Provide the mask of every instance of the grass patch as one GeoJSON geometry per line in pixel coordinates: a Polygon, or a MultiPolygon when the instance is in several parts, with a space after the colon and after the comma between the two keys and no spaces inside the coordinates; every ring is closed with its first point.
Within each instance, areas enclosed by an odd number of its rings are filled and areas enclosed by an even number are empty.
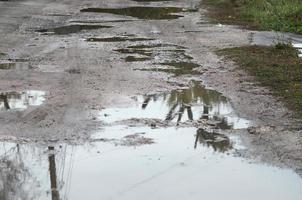
{"type": "Polygon", "coordinates": [[[223,55],[235,61],[240,66],[251,74],[262,84],[272,89],[273,93],[278,96],[283,98],[289,109],[293,110],[300,117],[302,117],[302,59],[298,57],[298,52],[291,45],[285,44],[279,44],[273,47],[261,46],[250,46],[231,48],[221,50],[217,51],[219,55],[223,55]]]}
{"type": "Polygon", "coordinates": [[[302,33],[302,4],[301,0],[205,0],[204,4],[208,6],[210,11],[209,13],[210,17],[218,20],[219,22],[229,24],[237,24],[247,26],[250,28],[255,28],[263,30],[273,30],[278,31],[289,32],[302,33]]]}

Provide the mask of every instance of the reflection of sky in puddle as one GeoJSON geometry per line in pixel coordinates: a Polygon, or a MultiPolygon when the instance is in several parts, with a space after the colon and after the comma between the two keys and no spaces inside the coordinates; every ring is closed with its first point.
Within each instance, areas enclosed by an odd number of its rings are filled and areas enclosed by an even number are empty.
{"type": "Polygon", "coordinates": [[[11,110],[9,109],[16,110],[23,110],[27,108],[29,106],[38,106],[42,104],[44,102],[45,98],[44,97],[45,93],[44,91],[28,90],[30,91],[18,92],[12,92],[0,93],[0,110],[11,110]]]}
{"type": "Polygon", "coordinates": [[[188,89],[171,91],[173,92],[168,93],[153,95],[141,96],[135,97],[135,103],[133,106],[125,108],[108,108],[100,112],[100,119],[108,123],[116,121],[125,120],[133,118],[153,118],[175,122],[184,122],[190,120],[197,120],[201,119],[219,121],[218,125],[220,129],[236,128],[234,129],[243,128],[247,128],[251,123],[247,120],[239,117],[235,114],[230,102],[218,92],[206,89],[195,82],[192,87],[188,89]]]}
{"type": "Polygon", "coordinates": [[[299,53],[299,57],[302,57],[302,43],[293,43],[293,47],[298,49],[299,53]]]}
{"type": "Polygon", "coordinates": [[[79,200],[86,199],[94,200],[101,199],[122,199],[126,200],[139,199],[188,199],[193,200],[202,198],[209,199],[230,199],[234,200],[251,199],[271,199],[278,200],[302,198],[302,179],[292,171],[258,164],[252,164],[241,158],[215,152],[214,150],[203,145],[198,145],[198,149],[193,147],[196,139],[196,128],[179,128],[153,129],[146,127],[115,126],[106,128],[102,133],[95,135],[93,139],[104,138],[121,138],[129,134],[145,132],[144,137],[153,137],[155,144],[134,147],[122,146],[117,146],[109,142],[94,142],[79,146],[59,145],[55,146],[55,154],[47,154],[47,147],[36,146],[28,144],[0,143],[0,193],[4,199],[35,199],[65,199],[79,200]]]}

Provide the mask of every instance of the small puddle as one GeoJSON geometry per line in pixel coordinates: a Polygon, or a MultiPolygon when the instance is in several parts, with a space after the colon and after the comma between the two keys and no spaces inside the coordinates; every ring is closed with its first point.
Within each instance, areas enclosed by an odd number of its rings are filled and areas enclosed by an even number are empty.
{"type": "Polygon", "coordinates": [[[177,124],[184,123],[190,121],[205,121],[214,128],[223,129],[235,129],[248,128],[251,124],[249,121],[236,115],[232,106],[228,99],[223,96],[219,93],[215,91],[206,89],[197,82],[192,82],[192,86],[188,89],[176,90],[168,93],[140,96],[134,98],[135,102],[134,105],[126,108],[108,108],[100,112],[99,119],[107,123],[132,119],[158,119],[168,123],[173,122],[177,124]]]}
{"type": "Polygon", "coordinates": [[[135,20],[84,20],[86,21],[82,20],[84,21],[76,20],[72,20],[68,22],[73,23],[88,24],[94,24],[109,23],[116,23],[131,22],[135,20]]]}
{"type": "Polygon", "coordinates": [[[123,59],[127,62],[142,62],[151,60],[151,58],[149,57],[144,57],[132,56],[128,56],[123,59]]]}
{"type": "MultiPolygon", "coordinates": [[[[149,58],[142,61],[151,60],[152,60],[160,62],[166,61],[167,62],[173,60],[182,60],[180,61],[189,60],[187,61],[194,59],[191,56],[186,54],[186,48],[178,45],[170,44],[155,43],[153,44],[149,44],[135,45],[129,46],[125,48],[113,50],[123,54],[134,54],[144,56],[149,58]]],[[[128,59],[128,61],[126,59],[127,63],[132,61],[128,59]]],[[[131,55],[131,58],[135,56],[131,55]]],[[[138,60],[133,60],[136,61],[138,60]]]]}
{"type": "Polygon", "coordinates": [[[200,67],[198,64],[190,62],[177,62],[173,61],[175,62],[160,63],[157,65],[169,66],[165,68],[158,68],[140,69],[138,70],[149,71],[153,71],[162,72],[171,73],[175,76],[188,75],[197,75],[202,73],[193,69],[200,67]]]}
{"type": "Polygon", "coordinates": [[[69,25],[65,26],[58,27],[46,29],[42,29],[35,31],[38,32],[48,34],[65,35],[71,34],[73,33],[77,33],[86,30],[92,30],[106,28],[112,28],[112,26],[94,25],[69,25]]]}
{"type": "Polygon", "coordinates": [[[106,38],[90,38],[86,39],[86,41],[91,42],[123,42],[128,41],[133,42],[142,41],[146,41],[155,40],[151,38],[142,38],[138,37],[134,38],[124,37],[108,37],[106,38]]]}
{"type": "Polygon", "coordinates": [[[141,19],[158,20],[172,19],[176,19],[184,16],[175,13],[188,12],[192,12],[197,11],[192,9],[187,9],[175,7],[127,7],[125,8],[90,8],[82,9],[81,12],[87,12],[106,13],[118,15],[129,16],[141,19]]]}
{"type": "Polygon", "coordinates": [[[142,2],[162,2],[173,1],[171,0],[133,0],[131,1],[142,2]]]}
{"type": "Polygon", "coordinates": [[[24,110],[30,106],[38,106],[42,104],[45,100],[45,93],[44,91],[28,90],[30,91],[16,92],[10,92],[0,93],[0,110],[24,110]]]}

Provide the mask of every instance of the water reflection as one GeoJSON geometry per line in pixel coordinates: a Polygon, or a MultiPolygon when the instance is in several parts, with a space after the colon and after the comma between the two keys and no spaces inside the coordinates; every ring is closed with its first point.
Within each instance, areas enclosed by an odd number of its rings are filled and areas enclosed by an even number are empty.
{"type": "Polygon", "coordinates": [[[77,25],[70,25],[58,27],[46,29],[41,29],[36,31],[39,32],[47,34],[65,35],[69,34],[76,33],[86,30],[92,30],[104,28],[111,28],[112,26],[94,25],[81,25],[75,24],[77,25]]]}
{"type": "Polygon", "coordinates": [[[148,60],[153,60],[159,62],[156,64],[174,67],[176,70],[174,71],[179,71],[180,68],[184,69],[184,66],[178,66],[187,63],[189,63],[193,65],[197,65],[196,64],[189,61],[193,59],[194,58],[187,54],[186,53],[185,47],[180,46],[172,44],[154,43],[153,44],[135,45],[129,46],[125,48],[113,50],[120,53],[125,54],[132,55],[130,56],[137,55],[144,56],[148,57],[148,60]]]}
{"type": "Polygon", "coordinates": [[[195,10],[186,9],[175,7],[127,7],[125,8],[90,8],[82,9],[81,12],[89,12],[106,13],[118,15],[128,16],[135,17],[141,19],[157,20],[172,19],[176,19],[184,16],[180,15],[176,15],[175,13],[197,11],[195,10]]]}
{"type": "Polygon", "coordinates": [[[1,63],[0,64],[0,70],[10,70],[14,69],[21,70],[26,70],[31,68],[31,67],[28,63],[20,62],[3,62],[1,63]]]}
{"type": "Polygon", "coordinates": [[[27,108],[29,106],[37,106],[41,105],[44,101],[45,92],[44,91],[28,90],[30,91],[18,92],[10,92],[0,93],[0,111],[3,110],[23,110],[27,108]]]}
{"type": "Polygon", "coordinates": [[[130,38],[132,37],[123,37],[117,36],[115,37],[98,38],[96,38],[94,37],[86,39],[86,41],[91,42],[123,42],[128,41],[133,42],[142,41],[146,41],[155,40],[151,38],[136,37],[130,38]]]}
{"type": "Polygon", "coordinates": [[[223,96],[219,93],[215,91],[206,89],[197,82],[192,82],[192,84],[189,88],[180,90],[173,90],[172,92],[142,96],[138,96],[134,98],[136,103],[134,106],[127,108],[110,108],[102,110],[100,114],[100,119],[105,122],[109,123],[121,120],[126,120],[134,118],[141,119],[149,118],[158,119],[168,122],[174,122],[178,124],[182,122],[201,120],[210,121],[214,124],[216,128],[226,129],[235,128],[233,129],[246,128],[251,125],[248,120],[241,118],[235,114],[233,108],[228,99],[223,96]]]}
{"type": "Polygon", "coordinates": [[[203,196],[210,200],[213,196],[213,190],[199,190],[200,187],[205,188],[213,185],[216,190],[228,192],[215,193],[215,199],[229,199],[240,200],[243,195],[252,195],[252,199],[260,199],[264,196],[268,199],[301,199],[301,190],[302,182],[300,177],[292,171],[259,164],[252,164],[245,160],[228,155],[223,156],[219,153],[215,153],[211,148],[218,152],[224,152],[232,148],[231,142],[223,135],[198,130],[196,135],[196,128],[183,128],[151,129],[147,127],[108,127],[98,136],[122,138],[127,137],[127,135],[144,131],[147,138],[152,137],[155,141],[153,145],[131,146],[116,146],[108,142],[96,142],[75,146],[64,144],[49,147],[36,144],[18,144],[6,142],[0,142],[0,200],[57,200],[61,199],[80,200],[84,199],[95,200],[99,199],[128,200],[142,198],[150,200],[155,199],[181,199],[189,193],[197,194],[187,198],[196,200],[203,196]],[[173,183],[173,188],[167,189],[164,193],[159,189],[173,183]],[[195,149],[191,146],[195,138],[195,146],[199,143],[204,144],[195,149]],[[232,184],[226,184],[220,180],[222,176],[232,184]],[[249,179],[249,187],[241,183],[249,179]],[[154,195],[154,190],[159,191],[154,195]],[[242,192],[238,196],[238,190],[242,192]]]}
{"type": "Polygon", "coordinates": [[[195,150],[197,148],[198,142],[208,147],[212,147],[214,150],[215,151],[221,152],[225,152],[233,148],[230,139],[226,136],[225,135],[212,132],[209,132],[201,128],[197,130],[195,143],[194,146],[195,150]]]}

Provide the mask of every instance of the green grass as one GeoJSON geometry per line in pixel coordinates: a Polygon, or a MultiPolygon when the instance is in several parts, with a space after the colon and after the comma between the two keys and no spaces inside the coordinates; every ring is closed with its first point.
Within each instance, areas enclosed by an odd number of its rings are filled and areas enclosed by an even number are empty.
{"type": "Polygon", "coordinates": [[[257,28],[263,30],[273,30],[278,31],[289,32],[302,33],[302,0],[205,0],[204,4],[209,6],[209,15],[222,23],[245,25],[249,26],[251,28],[257,28]]]}
{"type": "Polygon", "coordinates": [[[235,61],[240,66],[254,76],[261,84],[270,88],[273,92],[276,95],[283,98],[289,108],[295,112],[300,117],[302,117],[302,59],[298,57],[298,52],[291,45],[285,44],[279,44],[273,47],[261,46],[248,46],[225,49],[217,51],[219,55],[223,55],[235,61]]]}

